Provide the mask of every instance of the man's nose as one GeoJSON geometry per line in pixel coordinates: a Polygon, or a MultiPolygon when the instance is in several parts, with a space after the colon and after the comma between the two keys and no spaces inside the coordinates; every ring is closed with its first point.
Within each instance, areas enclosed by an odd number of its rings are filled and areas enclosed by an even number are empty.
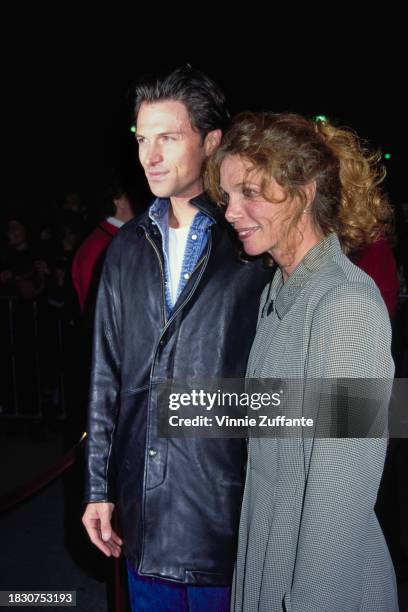
{"type": "Polygon", "coordinates": [[[156,165],[161,162],[163,158],[160,146],[154,143],[147,146],[145,153],[145,157],[144,161],[147,166],[152,166],[156,165]]]}

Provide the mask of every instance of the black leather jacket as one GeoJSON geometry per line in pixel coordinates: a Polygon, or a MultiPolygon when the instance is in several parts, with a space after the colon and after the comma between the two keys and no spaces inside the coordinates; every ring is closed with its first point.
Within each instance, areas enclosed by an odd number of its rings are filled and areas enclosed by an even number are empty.
{"type": "Polygon", "coordinates": [[[113,240],[108,250],[98,295],[96,314],[87,447],[86,502],[111,501],[116,504],[123,534],[125,555],[139,573],[190,584],[211,585],[228,585],[232,578],[246,458],[244,441],[239,439],[159,438],[156,431],[157,405],[154,382],[166,379],[240,378],[244,376],[248,355],[255,331],[260,293],[272,274],[259,262],[243,263],[237,256],[233,237],[219,210],[203,194],[190,202],[215,220],[206,249],[167,320],[165,309],[161,236],[146,214],[128,223],[113,240]]]}

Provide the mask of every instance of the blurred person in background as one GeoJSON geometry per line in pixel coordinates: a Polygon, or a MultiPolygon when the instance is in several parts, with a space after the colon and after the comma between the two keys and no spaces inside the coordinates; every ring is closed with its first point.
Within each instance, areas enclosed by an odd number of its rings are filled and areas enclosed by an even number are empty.
{"type": "Polygon", "coordinates": [[[6,246],[1,254],[0,267],[0,280],[2,295],[19,296],[31,301],[37,298],[44,292],[50,273],[50,263],[44,259],[42,254],[38,252],[33,241],[29,237],[29,227],[27,221],[20,215],[11,215],[6,222],[6,246]]]}
{"type": "Polygon", "coordinates": [[[105,252],[112,239],[123,225],[134,217],[134,213],[132,203],[125,188],[119,178],[112,178],[106,187],[104,197],[104,209],[105,217],[85,240],[75,254],[72,266],[72,281],[76,292],[82,313],[87,304],[92,308],[96,298],[96,292],[103,265],[105,252]]]}
{"type": "Polygon", "coordinates": [[[395,314],[398,298],[400,285],[398,275],[397,264],[387,236],[380,236],[374,243],[365,246],[349,254],[350,259],[359,267],[367,273],[376,283],[380,291],[387,308],[391,320],[395,314]]]}

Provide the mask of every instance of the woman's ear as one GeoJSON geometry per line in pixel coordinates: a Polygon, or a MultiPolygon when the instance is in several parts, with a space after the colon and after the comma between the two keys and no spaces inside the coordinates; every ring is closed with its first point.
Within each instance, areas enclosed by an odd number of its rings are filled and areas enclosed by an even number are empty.
{"type": "Polygon", "coordinates": [[[305,213],[307,209],[309,209],[314,200],[316,196],[316,181],[312,181],[304,186],[302,189],[304,193],[306,200],[304,211],[305,213]]]}

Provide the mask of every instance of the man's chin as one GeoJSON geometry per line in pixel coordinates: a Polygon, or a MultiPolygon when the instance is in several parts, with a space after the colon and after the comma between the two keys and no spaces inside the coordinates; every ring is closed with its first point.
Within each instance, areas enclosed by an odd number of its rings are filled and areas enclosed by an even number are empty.
{"type": "Polygon", "coordinates": [[[149,181],[149,187],[151,191],[156,197],[165,198],[170,198],[173,194],[171,190],[167,187],[153,182],[151,184],[149,181]]]}

